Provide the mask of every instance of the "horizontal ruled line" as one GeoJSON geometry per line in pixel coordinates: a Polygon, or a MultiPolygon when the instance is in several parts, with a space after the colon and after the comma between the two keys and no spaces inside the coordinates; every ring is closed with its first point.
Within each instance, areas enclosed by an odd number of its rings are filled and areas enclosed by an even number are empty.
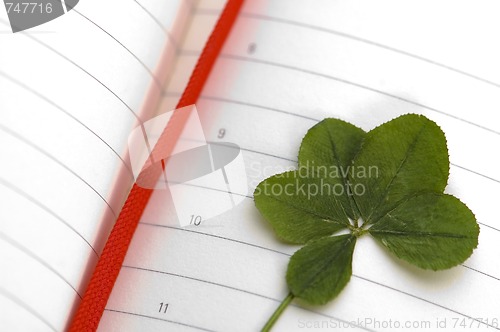
{"type": "Polygon", "coordinates": [[[242,17],[247,17],[270,21],[310,29],[336,35],[348,39],[354,40],[361,43],[367,44],[399,54],[445,69],[495,87],[500,88],[500,84],[484,78],[459,69],[447,65],[406,51],[363,38],[335,30],[295,21],[264,15],[248,13],[242,13],[242,17]]]}
{"type": "MultiPolygon", "coordinates": [[[[296,163],[297,163],[297,160],[290,159],[288,158],[275,155],[261,152],[258,151],[240,147],[241,150],[258,154],[265,155],[279,159],[290,161],[296,163]]],[[[473,174],[484,177],[484,178],[495,182],[500,183],[500,181],[489,177],[478,172],[473,171],[468,169],[467,168],[458,166],[452,163],[450,163],[450,165],[458,167],[473,174]]],[[[484,223],[478,222],[478,224],[489,228],[494,230],[500,233],[500,229],[494,227],[490,225],[484,223]]]]}
{"type": "Polygon", "coordinates": [[[117,217],[116,213],[107,200],[88,182],[73,170],[60,161],[56,158],[44,150],[25,138],[7,128],[0,124],[0,130],[4,132],[27,145],[55,163],[66,170],[89,188],[103,201],[114,216],[117,217]]]}
{"type": "Polygon", "coordinates": [[[494,279],[498,281],[500,281],[500,278],[496,277],[492,275],[479,270],[473,268],[463,264],[460,265],[463,266],[465,268],[473,271],[484,275],[490,278],[494,279]]]}
{"type": "Polygon", "coordinates": [[[148,66],[135,54],[121,42],[115,37],[106,30],[89,18],[74,8],[73,11],[85,19],[107,35],[112,39],[118,44],[128,53],[145,69],[148,74],[153,80],[153,81],[159,90],[163,90],[163,86],[162,84],[148,66]]]}
{"type": "Polygon", "coordinates": [[[77,294],[80,299],[82,299],[81,295],[78,291],[68,280],[49,264],[34,253],[13,239],[0,232],[0,240],[4,240],[4,241],[34,260],[44,267],[48,270],[55,275],[66,284],[77,294]]]}
{"type": "MultiPolygon", "coordinates": [[[[292,112],[289,112],[274,108],[270,108],[265,106],[231,99],[214,97],[212,96],[205,96],[201,95],[200,99],[211,100],[219,102],[231,103],[249,107],[258,108],[269,111],[285,114],[296,117],[303,118],[318,122],[322,120],[310,117],[306,117],[292,112]]],[[[475,174],[484,178],[495,182],[500,183],[500,180],[470,169],[463,166],[458,165],[454,163],[449,163],[451,165],[471,173],[475,174]]],[[[285,157],[266,153],[253,150],[245,149],[248,151],[266,155],[280,159],[290,161],[295,163],[298,161],[296,160],[285,157]]],[[[180,94],[176,92],[169,92],[164,94],[166,96],[177,96],[180,94]]],[[[244,149],[240,147],[242,150],[244,149]]]]}
{"type": "Polygon", "coordinates": [[[191,184],[193,183],[183,182],[175,182],[166,180],[167,183],[173,185],[181,185],[190,187],[194,187],[208,190],[213,191],[225,193],[232,195],[235,195],[248,198],[253,200],[253,197],[248,195],[243,194],[232,191],[230,192],[226,190],[199,185],[191,184]]]}
{"type": "MultiPolygon", "coordinates": [[[[299,162],[294,159],[263,152],[239,146],[240,150],[267,156],[275,158],[292,162],[296,164],[299,162]]],[[[461,166],[457,165],[451,162],[450,165],[461,169],[471,173],[475,175],[480,176],[488,180],[498,183],[500,183],[500,181],[480,173],[461,166]]],[[[487,227],[500,233],[500,229],[490,225],[480,222],[478,222],[479,225],[487,227]]],[[[221,143],[211,141],[207,141],[207,143],[214,144],[223,144],[221,143]]],[[[253,199],[253,197],[249,197],[248,195],[244,195],[238,194],[241,196],[247,197],[253,199]]],[[[205,188],[211,190],[215,190],[212,188],[205,188]]],[[[292,113],[288,113],[286,114],[295,115],[292,113]]],[[[204,187],[198,186],[196,186],[202,188],[204,187]]]]}
{"type": "MultiPolygon", "coordinates": [[[[468,315],[434,302],[410,293],[404,291],[358,275],[352,274],[353,277],[357,278],[388,289],[392,290],[396,292],[416,299],[424,302],[441,308],[477,322],[478,323],[482,324],[500,331],[500,328],[489,324],[485,322],[468,315]]],[[[212,234],[209,234],[192,230],[188,230],[186,229],[173,226],[163,225],[156,224],[144,222],[140,222],[141,225],[163,228],[164,229],[169,229],[178,231],[194,233],[194,234],[216,238],[226,241],[234,242],[245,245],[251,247],[257,248],[287,256],[287,257],[291,257],[291,255],[287,253],[265,247],[246,242],[212,234]]]]}
{"type": "MultiPolygon", "coordinates": [[[[338,77],[298,67],[270,61],[229,54],[221,54],[220,58],[264,65],[300,72],[306,74],[331,80],[372,92],[397,100],[443,115],[482,129],[500,136],[500,132],[494,129],[486,127],[471,121],[421,103],[396,95],[374,88],[338,77]]],[[[180,52],[185,56],[197,56],[201,53],[197,51],[187,51],[189,50],[180,52]]]]}
{"type": "MultiPolygon", "coordinates": [[[[150,269],[145,268],[126,265],[124,265],[121,267],[137,270],[156,273],[160,274],[167,275],[190,280],[204,283],[236,291],[244,293],[269,300],[275,302],[280,303],[282,300],[271,297],[253,292],[242,289],[210,281],[178,274],[150,269]]],[[[374,330],[369,329],[365,327],[347,321],[334,316],[329,315],[306,308],[292,303],[291,306],[325,317],[335,320],[342,323],[349,324],[349,326],[354,326],[369,332],[374,332],[374,330]]]]}
{"type": "Polygon", "coordinates": [[[30,202],[37,206],[41,209],[45,211],[56,219],[63,224],[84,241],[92,250],[97,258],[99,257],[97,252],[87,239],[82,235],[71,225],[53,211],[31,196],[19,188],[1,178],[0,179],[0,184],[9,189],[30,202]]]}
{"type": "Polygon", "coordinates": [[[192,328],[198,330],[210,332],[215,332],[215,331],[200,327],[180,322],[172,320],[165,319],[151,316],[135,313],[124,311],[106,308],[105,311],[123,314],[135,316],[150,319],[167,322],[170,323],[187,327],[192,328]]]}
{"type": "MultiPolygon", "coordinates": [[[[336,30],[305,23],[282,18],[259,14],[242,12],[239,16],[243,17],[252,18],[277,23],[289,25],[326,33],[352,40],[379,48],[424,62],[436,66],[481,82],[495,87],[500,88],[500,83],[495,82],[490,80],[468,72],[433,60],[425,57],[377,42],[364,38],[336,30]]],[[[218,15],[217,11],[206,9],[196,10],[196,14],[214,15],[218,15]]]]}
{"type": "Polygon", "coordinates": [[[474,321],[478,323],[497,330],[500,330],[500,327],[493,325],[481,320],[481,318],[475,318],[471,316],[445,306],[441,305],[437,303],[415,295],[395,288],[363,277],[357,276],[353,274],[353,276],[361,280],[384,287],[389,289],[411,297],[430,304],[441,308],[469,319],[469,320],[474,321]]]}
{"type": "Polygon", "coordinates": [[[57,332],[57,329],[42,316],[26,303],[21,300],[14,295],[4,289],[0,287],[0,295],[1,295],[13,302],[30,314],[35,317],[41,322],[54,331],[57,332]]]}
{"type": "MultiPolygon", "coordinates": [[[[134,1],[146,15],[148,15],[162,31],[167,37],[171,43],[173,47],[177,50],[179,47],[179,43],[172,35],[164,25],[147,9],[139,2],[139,1],[135,0],[134,1]]],[[[191,2],[190,5],[192,5],[191,2]]]]}
{"type": "MultiPolygon", "coordinates": [[[[130,113],[138,122],[142,123],[141,119],[131,107],[119,96],[110,88],[101,81],[95,76],[74,61],[58,51],[52,47],[31,35],[20,32],[19,34],[23,35],[34,41],[57,55],[79,69],[103,87],[119,101],[130,113]]],[[[4,21],[0,19],[0,22],[4,24],[9,24],[4,21]]]]}
{"type": "Polygon", "coordinates": [[[84,128],[97,138],[119,158],[121,162],[127,170],[133,180],[134,177],[132,171],[129,166],[115,149],[107,142],[89,127],[77,118],[50,99],[23,83],[4,72],[0,71],[0,75],[12,83],[26,90],[39,98],[43,100],[73,120],[84,128]]]}
{"type": "Polygon", "coordinates": [[[302,68],[269,61],[251,58],[242,56],[226,54],[221,54],[220,58],[224,58],[232,60],[242,61],[281,68],[300,72],[311,75],[321,77],[339,82],[356,87],[382,95],[414,105],[428,110],[437,113],[447,116],[482,129],[498,135],[500,135],[499,131],[481,125],[468,120],[434,108],[400,96],[396,95],[374,88],[358,83],[337,77],[331,75],[325,74],[302,68]]]}

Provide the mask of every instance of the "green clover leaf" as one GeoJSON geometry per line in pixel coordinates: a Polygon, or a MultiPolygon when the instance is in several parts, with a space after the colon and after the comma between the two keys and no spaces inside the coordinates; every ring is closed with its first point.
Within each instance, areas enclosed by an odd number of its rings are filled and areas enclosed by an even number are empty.
{"type": "Polygon", "coordinates": [[[279,237],[286,241],[297,244],[304,244],[308,241],[330,235],[341,229],[348,227],[350,218],[355,215],[354,203],[348,195],[346,188],[348,179],[342,176],[341,171],[346,169],[350,166],[355,155],[360,150],[363,139],[366,135],[364,131],[348,123],[334,119],[326,119],[308,131],[302,142],[299,153],[299,170],[287,172],[273,176],[262,182],[258,185],[254,194],[256,205],[265,218],[269,221],[279,237]],[[340,195],[320,195],[316,194],[312,198],[312,188],[320,189],[323,185],[336,191],[340,195]],[[328,174],[329,169],[333,171],[338,170],[337,174],[328,174]]]}
{"type": "Polygon", "coordinates": [[[443,193],[448,180],[449,170],[448,153],[444,134],[437,124],[421,115],[406,114],[381,125],[367,133],[353,125],[337,119],[325,119],[310,129],[301,143],[297,170],[275,175],[261,182],[257,187],[254,194],[256,207],[270,224],[280,239],[295,244],[305,245],[290,258],[286,278],[290,293],[264,327],[262,331],[268,331],[288,304],[296,297],[302,299],[311,304],[324,304],[336,297],[348,282],[352,273],[352,258],[357,237],[368,233],[399,258],[424,269],[440,270],[450,268],[467,260],[478,243],[479,228],[473,213],[455,197],[443,193]],[[349,234],[337,235],[340,230],[347,230],[349,234]]]}

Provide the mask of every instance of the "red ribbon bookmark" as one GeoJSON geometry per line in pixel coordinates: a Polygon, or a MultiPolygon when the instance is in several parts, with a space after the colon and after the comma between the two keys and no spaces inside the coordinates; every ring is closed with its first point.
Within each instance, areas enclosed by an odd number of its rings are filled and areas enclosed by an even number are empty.
{"type": "MultiPolygon", "coordinates": [[[[133,235],[153,190],[142,188],[134,184],[112,230],[101,255],[82,300],[72,321],[69,331],[74,332],[87,332],[96,331],[107,302],[120,270],[133,235]]],[[[176,108],[182,108],[196,103],[207,80],[215,62],[230,32],[244,0],[228,0],[226,5],[213,31],[206,44],[181,98],[176,108]]],[[[158,141],[167,143],[160,147],[163,155],[170,155],[189,115],[189,112],[175,112],[161,136],[165,138],[158,141]]],[[[157,180],[163,171],[158,167],[158,171],[150,174],[157,180]]],[[[156,146],[151,154],[155,154],[156,146]]]]}

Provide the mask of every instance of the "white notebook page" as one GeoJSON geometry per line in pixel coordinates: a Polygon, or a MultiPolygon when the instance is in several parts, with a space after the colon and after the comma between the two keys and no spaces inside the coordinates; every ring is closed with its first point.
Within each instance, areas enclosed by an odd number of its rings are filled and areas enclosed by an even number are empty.
{"type": "MultiPolygon", "coordinates": [[[[500,73],[498,40],[500,23],[495,17],[500,5],[493,1],[380,1],[310,2],[275,0],[247,2],[197,106],[205,123],[207,140],[233,142],[241,147],[246,162],[249,190],[245,201],[233,209],[198,226],[180,228],[167,191],[156,191],[138,228],[100,325],[100,331],[174,330],[179,331],[254,331],[260,329],[288,292],[284,278],[289,256],[300,247],[281,243],[255,208],[252,198],[253,189],[265,177],[295,165],[300,142],[307,129],[325,117],[337,117],[368,130],[403,113],[420,113],[437,122],[447,134],[452,174],[446,191],[457,196],[473,210],[481,227],[479,246],[465,263],[452,269],[439,272],[425,271],[398,260],[367,235],[359,240],[354,253],[352,279],[337,299],[322,307],[312,307],[295,300],[275,326],[275,331],[317,330],[390,331],[405,330],[498,330],[500,317],[500,265],[495,264],[500,252],[500,224],[495,208],[500,182],[500,158],[495,149],[500,143],[500,73]],[[226,129],[224,139],[217,138],[220,128],[226,129]]],[[[164,104],[165,111],[173,107],[185,84],[182,70],[178,70],[178,80],[171,81],[164,104]]],[[[187,38],[177,68],[189,68],[196,60],[201,48],[187,38]]],[[[216,8],[200,7],[196,13],[200,22],[218,14],[216,8]]]]}
{"type": "Polygon", "coordinates": [[[102,1],[84,0],[66,14],[41,26],[12,35],[5,10],[0,10],[0,254],[0,327],[6,331],[63,331],[83,294],[86,284],[133,180],[126,155],[127,137],[140,118],[148,116],[141,109],[150,86],[160,91],[162,84],[155,75],[164,47],[174,52],[179,16],[190,11],[191,2],[178,0],[166,1],[132,0],[128,1],[102,1]]]}

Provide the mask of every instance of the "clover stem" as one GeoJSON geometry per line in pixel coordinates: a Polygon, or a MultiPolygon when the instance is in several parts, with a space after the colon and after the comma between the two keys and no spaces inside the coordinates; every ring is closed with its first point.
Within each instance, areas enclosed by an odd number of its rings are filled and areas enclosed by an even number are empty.
{"type": "Polygon", "coordinates": [[[291,302],[294,298],[295,296],[290,292],[287,296],[281,303],[279,306],[272,315],[262,329],[261,332],[269,332],[277,320],[281,315],[286,308],[291,302]]]}

